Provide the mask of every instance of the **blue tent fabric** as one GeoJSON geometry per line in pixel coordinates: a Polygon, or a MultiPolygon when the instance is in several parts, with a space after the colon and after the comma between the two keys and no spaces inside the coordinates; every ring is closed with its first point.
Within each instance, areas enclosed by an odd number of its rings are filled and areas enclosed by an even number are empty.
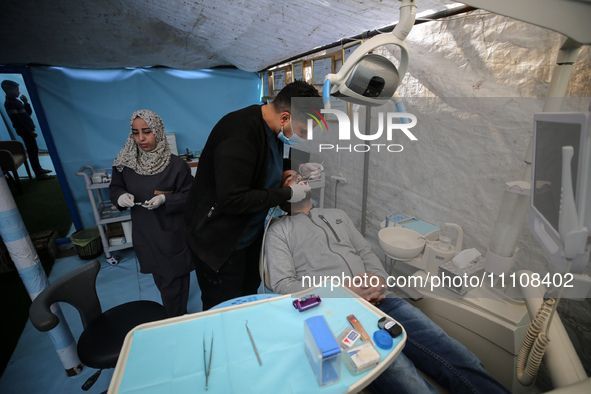
{"type": "MultiPolygon", "coordinates": [[[[0,123],[0,140],[8,140],[15,139],[20,142],[23,142],[22,138],[17,134],[7,113],[4,107],[4,102],[5,98],[4,92],[0,90],[0,111],[2,119],[0,123]]],[[[25,95],[31,103],[31,98],[30,94],[27,90],[22,74],[14,74],[8,73],[1,76],[0,80],[10,80],[19,84],[20,95],[25,95]]],[[[36,141],[40,152],[47,152],[48,148],[41,132],[41,129],[34,110],[31,117],[36,127],[37,136],[36,141]]]]}
{"type": "Polygon", "coordinates": [[[184,71],[160,68],[104,70],[86,70],[49,67],[34,67],[32,74],[65,174],[84,227],[95,226],[90,203],[83,179],[74,174],[83,166],[90,165],[96,168],[110,168],[114,158],[122,147],[130,131],[129,118],[133,112],[139,109],[151,109],[162,117],[167,133],[175,133],[179,153],[202,149],[213,126],[227,113],[252,104],[260,103],[261,93],[261,80],[258,74],[231,69],[184,71]]]}

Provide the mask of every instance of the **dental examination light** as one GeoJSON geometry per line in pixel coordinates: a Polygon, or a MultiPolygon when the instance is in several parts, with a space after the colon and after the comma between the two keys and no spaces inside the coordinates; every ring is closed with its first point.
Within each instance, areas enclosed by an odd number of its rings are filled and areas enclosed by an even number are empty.
{"type": "Polygon", "coordinates": [[[325,79],[323,90],[324,104],[329,108],[331,95],[352,103],[373,106],[380,106],[392,99],[399,84],[406,72],[409,60],[409,53],[404,41],[414,24],[417,8],[414,0],[401,0],[400,13],[400,20],[393,32],[378,35],[360,45],[347,59],[337,74],[328,74],[325,79]],[[401,57],[398,69],[391,61],[383,56],[371,53],[374,49],[386,45],[397,45],[401,51],[401,57]]]}

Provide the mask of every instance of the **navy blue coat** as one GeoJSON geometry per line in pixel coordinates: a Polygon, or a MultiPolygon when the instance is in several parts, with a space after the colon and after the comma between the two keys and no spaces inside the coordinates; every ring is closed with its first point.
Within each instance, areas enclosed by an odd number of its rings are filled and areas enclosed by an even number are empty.
{"type": "Polygon", "coordinates": [[[163,172],[155,175],[140,175],[126,166],[121,173],[114,167],[110,190],[110,199],[116,206],[118,198],[125,192],[133,194],[137,203],[152,199],[156,193],[164,193],[166,197],[165,203],[152,211],[137,205],[131,208],[132,230],[132,238],[134,250],[138,259],[142,273],[154,273],[168,279],[179,277],[193,270],[192,257],[184,235],[182,218],[186,199],[191,186],[192,178],[189,167],[186,162],[172,154],[170,163],[163,172]]]}

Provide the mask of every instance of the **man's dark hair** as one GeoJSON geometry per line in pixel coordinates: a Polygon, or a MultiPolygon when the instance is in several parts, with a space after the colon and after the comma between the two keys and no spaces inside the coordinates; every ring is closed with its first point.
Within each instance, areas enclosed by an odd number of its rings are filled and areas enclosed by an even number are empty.
{"type": "Polygon", "coordinates": [[[291,99],[295,97],[314,98],[318,98],[318,102],[321,106],[322,100],[318,91],[315,87],[301,80],[297,80],[285,86],[277,95],[273,102],[274,107],[277,113],[286,112],[291,112],[291,99]]]}
{"type": "Polygon", "coordinates": [[[7,89],[11,89],[19,86],[19,84],[13,81],[9,80],[3,80],[1,83],[1,87],[5,92],[7,89]]]}

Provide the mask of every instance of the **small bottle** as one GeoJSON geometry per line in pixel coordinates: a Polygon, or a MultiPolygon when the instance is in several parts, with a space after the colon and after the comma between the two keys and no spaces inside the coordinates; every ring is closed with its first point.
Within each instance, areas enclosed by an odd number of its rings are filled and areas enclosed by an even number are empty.
{"type": "Polygon", "coordinates": [[[388,211],[385,217],[385,223],[384,227],[387,228],[389,225],[390,218],[392,214],[393,213],[391,209],[388,209],[388,211]]]}
{"type": "Polygon", "coordinates": [[[381,329],[385,330],[394,338],[398,337],[402,332],[402,327],[397,323],[393,320],[386,317],[382,317],[382,318],[378,320],[378,327],[381,329]]]}

